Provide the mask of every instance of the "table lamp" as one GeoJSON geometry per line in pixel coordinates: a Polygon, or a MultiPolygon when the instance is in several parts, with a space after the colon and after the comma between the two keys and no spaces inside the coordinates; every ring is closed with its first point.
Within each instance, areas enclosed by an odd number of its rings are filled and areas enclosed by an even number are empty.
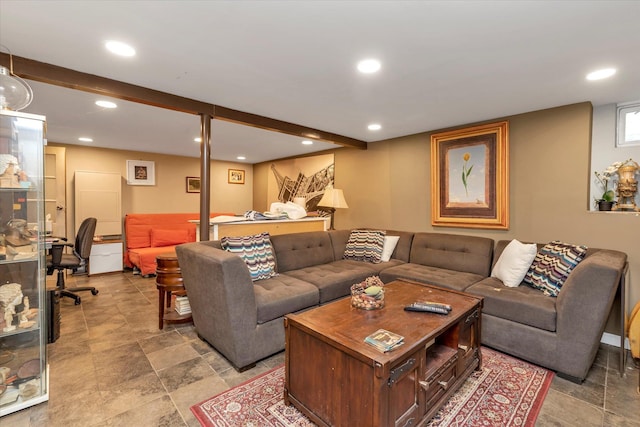
{"type": "Polygon", "coordinates": [[[330,230],[334,230],[334,213],[337,208],[349,208],[344,197],[343,191],[339,189],[334,189],[332,185],[328,185],[325,189],[323,196],[318,204],[319,207],[326,207],[330,213],[331,217],[330,230]]]}

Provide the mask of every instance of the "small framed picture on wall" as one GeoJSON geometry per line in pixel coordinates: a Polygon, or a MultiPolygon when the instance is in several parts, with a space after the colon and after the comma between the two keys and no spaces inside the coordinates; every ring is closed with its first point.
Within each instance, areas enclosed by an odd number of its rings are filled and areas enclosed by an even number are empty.
{"type": "Polygon", "coordinates": [[[127,160],[127,185],[148,185],[152,186],[155,185],[155,162],[151,161],[131,160],[127,160]]]}
{"type": "Polygon", "coordinates": [[[186,177],[186,192],[189,193],[200,193],[201,186],[201,182],[200,177],[186,177]]]}
{"type": "Polygon", "coordinates": [[[244,170],[234,169],[228,169],[228,183],[233,184],[244,184],[245,182],[245,172],[244,170]]]}

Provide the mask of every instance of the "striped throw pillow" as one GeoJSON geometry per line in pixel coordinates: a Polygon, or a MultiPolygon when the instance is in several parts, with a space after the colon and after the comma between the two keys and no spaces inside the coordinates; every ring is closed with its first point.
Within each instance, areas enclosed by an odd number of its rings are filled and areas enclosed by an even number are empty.
{"type": "Polygon", "coordinates": [[[525,283],[533,287],[542,291],[545,295],[557,297],[564,283],[571,272],[584,258],[587,250],[587,246],[581,246],[564,243],[556,241],[547,244],[538,251],[524,279],[525,283]]]}
{"type": "Polygon", "coordinates": [[[384,243],[385,231],[373,230],[353,230],[350,235],[345,248],[343,259],[362,261],[374,263],[380,263],[382,255],[384,243]]]}
{"type": "Polygon", "coordinates": [[[223,249],[240,256],[246,264],[249,270],[252,281],[268,279],[277,275],[275,268],[275,259],[269,233],[265,232],[255,235],[236,237],[223,237],[220,242],[223,249]]]}

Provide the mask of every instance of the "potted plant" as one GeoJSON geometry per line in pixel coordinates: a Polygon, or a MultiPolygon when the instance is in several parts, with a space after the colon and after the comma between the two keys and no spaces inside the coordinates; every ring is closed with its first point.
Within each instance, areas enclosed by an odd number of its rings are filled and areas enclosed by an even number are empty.
{"type": "Polygon", "coordinates": [[[622,166],[623,162],[615,162],[607,168],[604,172],[595,171],[594,173],[598,184],[602,187],[603,193],[601,197],[595,199],[595,204],[598,208],[599,211],[611,211],[612,208],[615,202],[614,200],[615,196],[613,189],[609,189],[609,182],[614,174],[616,174],[619,167],[622,166]]]}

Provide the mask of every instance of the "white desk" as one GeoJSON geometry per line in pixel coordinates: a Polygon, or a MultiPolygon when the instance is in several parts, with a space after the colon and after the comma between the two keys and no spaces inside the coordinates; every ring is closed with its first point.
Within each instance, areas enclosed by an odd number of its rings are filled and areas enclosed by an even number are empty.
{"type": "MultiPolygon", "coordinates": [[[[210,240],[218,240],[222,237],[251,235],[267,231],[271,235],[287,234],[312,231],[326,231],[329,226],[330,217],[307,217],[296,220],[273,220],[251,221],[242,220],[235,222],[230,222],[216,223],[214,219],[210,221],[210,240]]],[[[197,240],[200,240],[199,226],[200,220],[190,220],[190,222],[197,224],[197,240]]]]}

